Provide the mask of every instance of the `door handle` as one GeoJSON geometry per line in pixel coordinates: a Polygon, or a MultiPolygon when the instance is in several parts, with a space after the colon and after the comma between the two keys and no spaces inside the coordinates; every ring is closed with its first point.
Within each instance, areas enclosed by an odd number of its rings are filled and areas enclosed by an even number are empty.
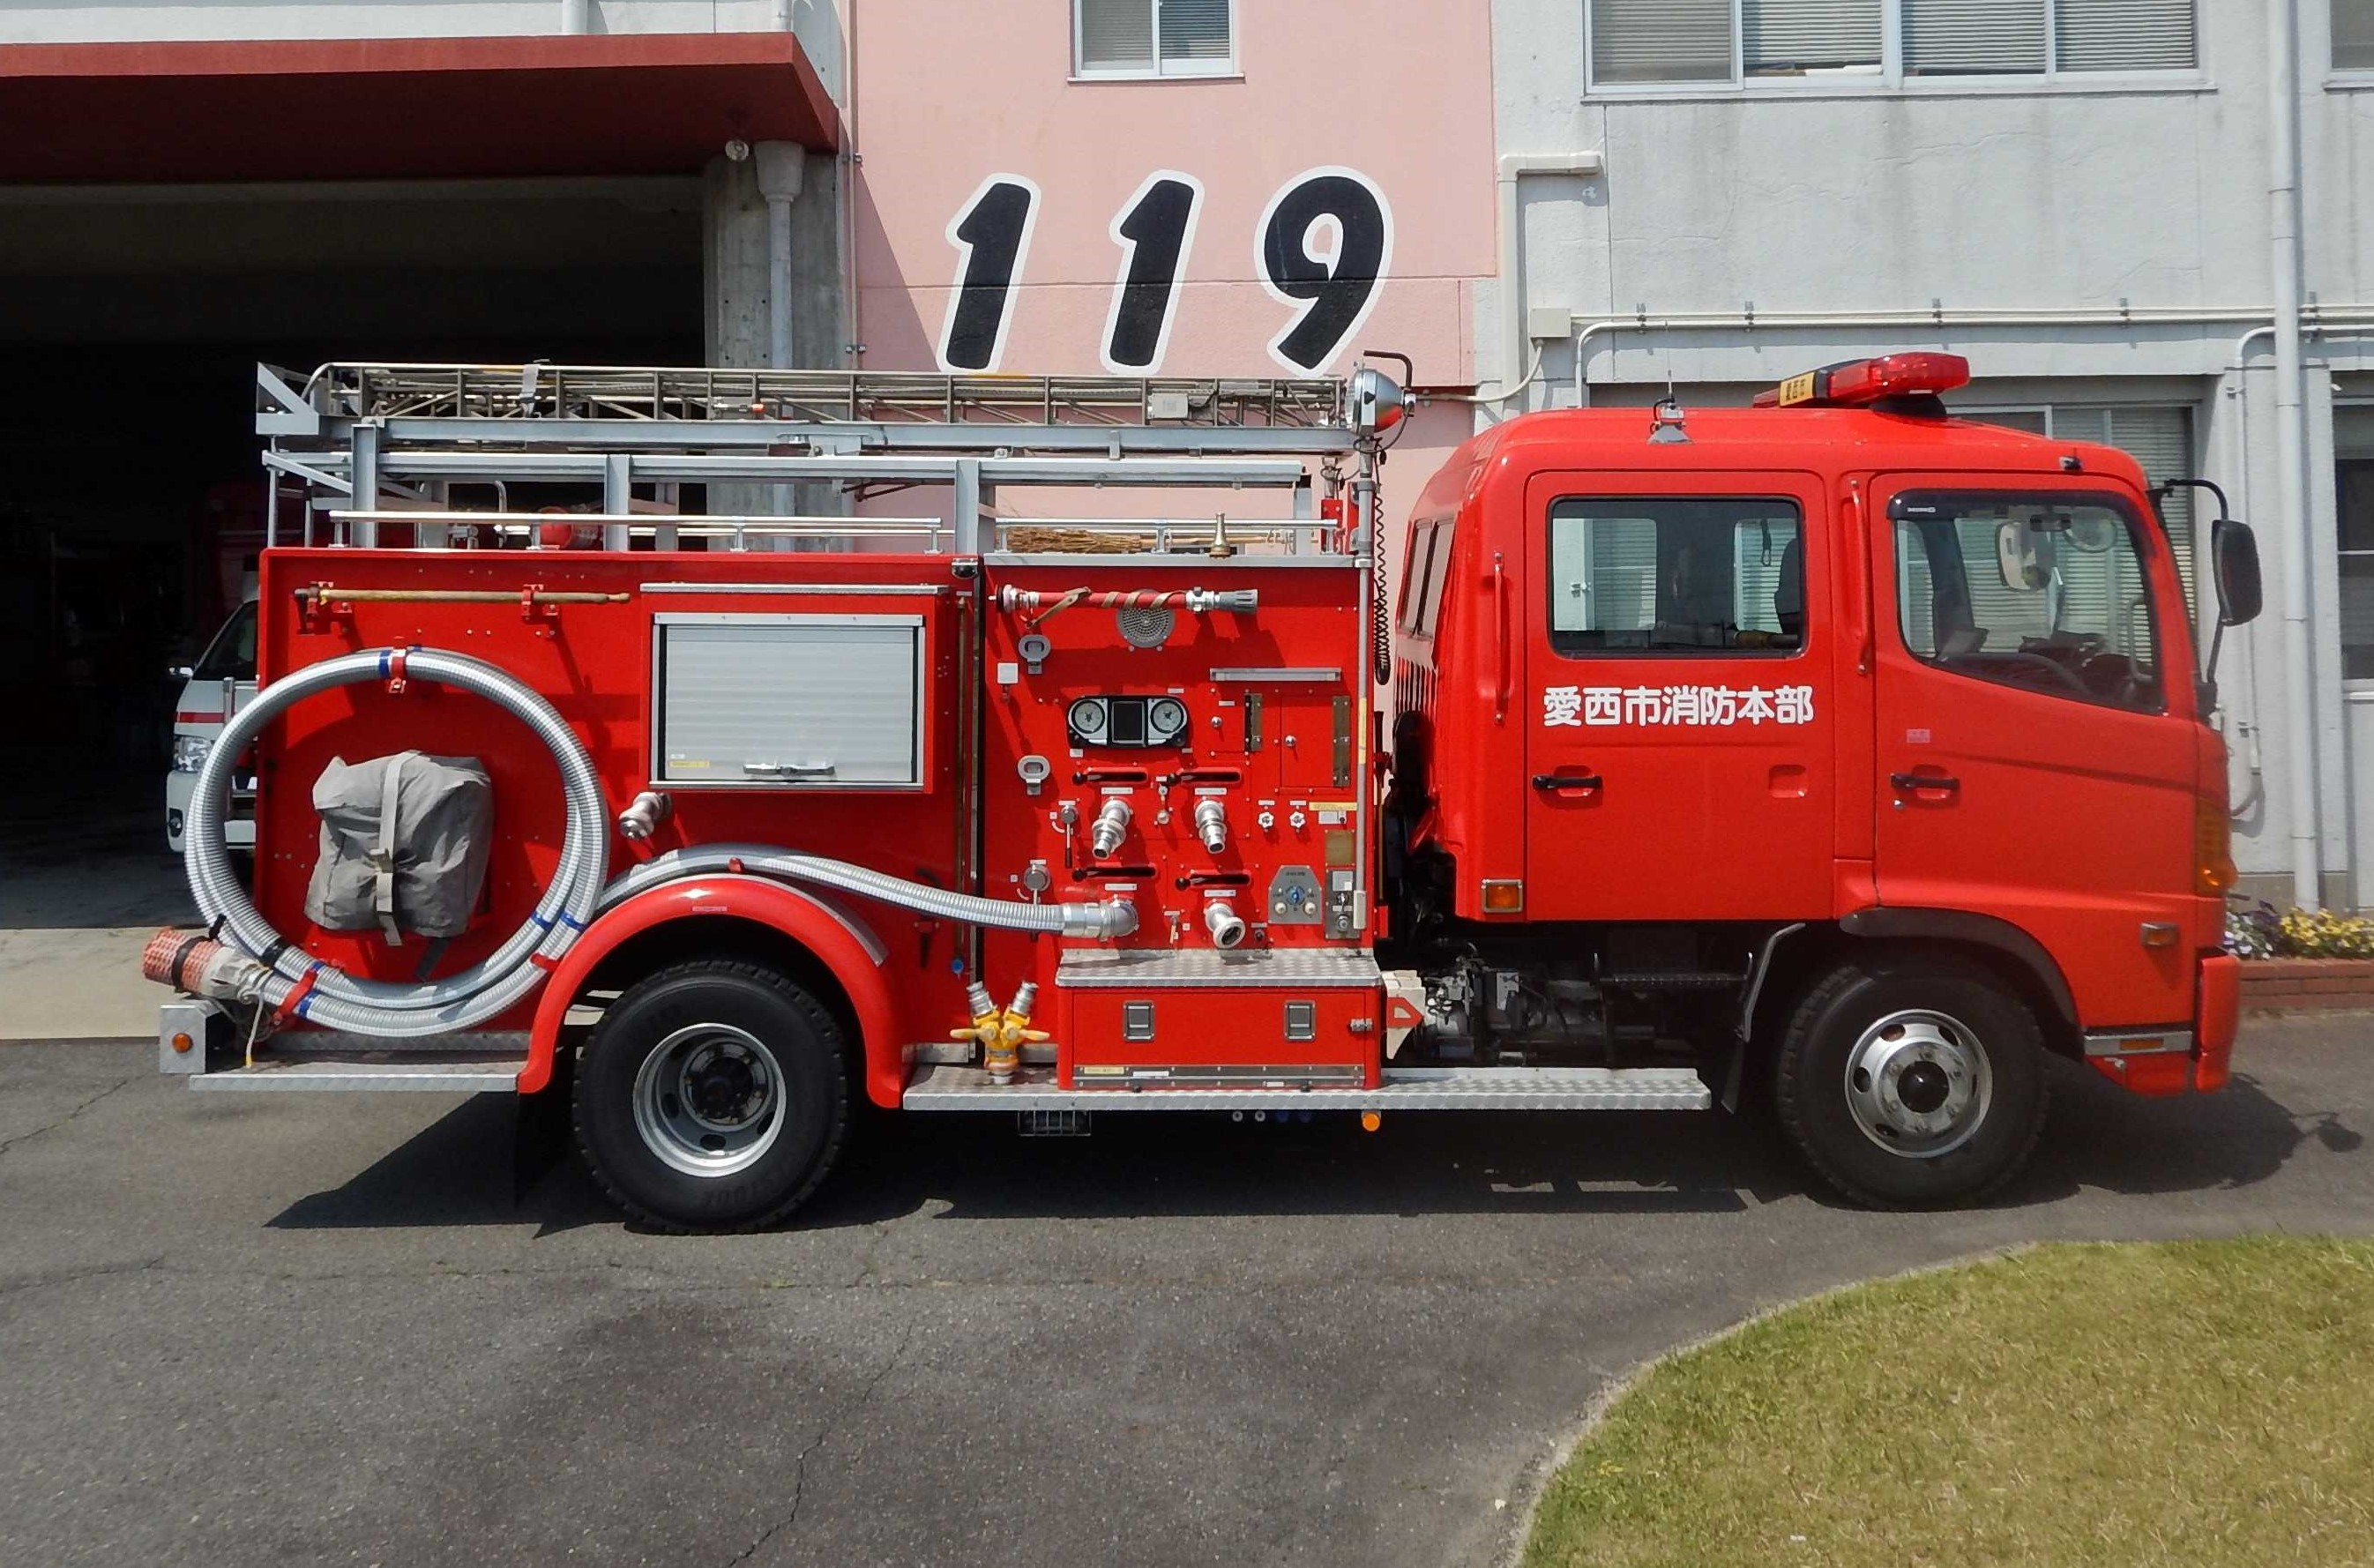
{"type": "Polygon", "coordinates": [[[1924,774],[1907,772],[1895,772],[1890,775],[1890,784],[1898,792],[1909,793],[1931,791],[1951,794],[1958,792],[1961,783],[1957,777],[1942,774],[1924,774]]]}
{"type": "Polygon", "coordinates": [[[1510,697],[1510,655],[1507,572],[1502,553],[1495,551],[1491,574],[1494,606],[1495,643],[1494,723],[1505,723],[1510,697]]]}
{"type": "Polygon", "coordinates": [[[1604,778],[1594,772],[1576,774],[1546,773],[1534,775],[1532,782],[1534,788],[1547,792],[1558,792],[1568,790],[1596,792],[1604,788],[1604,778]]]}

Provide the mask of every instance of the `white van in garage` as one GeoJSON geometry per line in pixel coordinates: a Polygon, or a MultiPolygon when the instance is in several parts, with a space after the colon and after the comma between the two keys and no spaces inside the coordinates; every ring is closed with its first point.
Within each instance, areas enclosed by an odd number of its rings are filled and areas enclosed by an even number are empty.
{"type": "MultiPolygon", "coordinates": [[[[168,847],[176,854],[182,850],[185,822],[196,774],[227,719],[255,694],[257,603],[251,598],[229,618],[194,666],[170,672],[185,679],[176,705],[170,769],[166,780],[168,847]]],[[[225,823],[226,844],[234,849],[252,849],[254,842],[255,782],[252,773],[234,774],[232,796],[225,823]]]]}

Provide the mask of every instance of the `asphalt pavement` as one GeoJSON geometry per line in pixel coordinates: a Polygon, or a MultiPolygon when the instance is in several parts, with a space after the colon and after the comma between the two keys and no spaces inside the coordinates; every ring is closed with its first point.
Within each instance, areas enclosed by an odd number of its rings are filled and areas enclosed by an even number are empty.
{"type": "MultiPolygon", "coordinates": [[[[199,1095],[153,1073],[150,1043],[0,1043],[0,1563],[773,1564],[1487,1564],[1504,1554],[1548,1457],[1601,1391],[1648,1358],[1771,1305],[1844,1282],[2033,1240],[2374,1230],[2374,1020],[2253,1023],[2230,1092],[2196,1101],[2138,1102],[2070,1067],[2031,1172],[1996,1206],[1949,1215],[1862,1215],[1813,1195],[1765,1128],[1720,1116],[1395,1116],[1372,1136],[1340,1119],[1288,1126],[1117,1116],[1087,1139],[1021,1139],[999,1118],[911,1118],[874,1133],[795,1227],[747,1238],[665,1238],[625,1227],[570,1161],[516,1134],[510,1099],[199,1095]]],[[[2183,1350],[2183,1325],[2137,1325],[2183,1350]]]]}

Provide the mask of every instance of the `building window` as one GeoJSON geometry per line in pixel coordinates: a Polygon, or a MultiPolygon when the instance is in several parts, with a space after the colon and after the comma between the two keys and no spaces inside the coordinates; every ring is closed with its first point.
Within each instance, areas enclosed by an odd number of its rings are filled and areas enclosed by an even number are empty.
{"type": "MultiPolygon", "coordinates": [[[[2181,406],[2089,406],[2056,405],[2018,408],[1955,407],[1957,415],[2063,440],[2086,442],[2116,447],[2135,459],[2152,486],[2195,477],[2191,410],[2181,406]]],[[[2183,488],[2168,493],[2160,506],[2190,611],[2197,606],[2192,489],[2183,488]]]]}
{"type": "MultiPolygon", "coordinates": [[[[1589,0],[1591,77],[1594,86],[1718,85],[1862,78],[1890,84],[1915,77],[2082,76],[2089,73],[2188,70],[2197,65],[2195,0],[1589,0]]],[[[2354,7],[2374,18],[2374,0],[2335,0],[2336,7],[2354,7]]],[[[2374,25],[2368,25],[2368,53],[2374,55],[2374,25]]]]}
{"type": "Polygon", "coordinates": [[[1083,77],[1226,76],[1234,72],[1233,0],[1074,0],[1075,74],[1083,77]]]}
{"type": "Polygon", "coordinates": [[[2333,68],[2346,71],[2374,71],[2374,0],[2333,0],[2332,10],[2333,68]]]}
{"type": "Polygon", "coordinates": [[[2344,678],[2353,681],[2374,680],[2374,407],[2356,405],[2334,409],[2333,438],[2338,500],[2337,527],[2340,639],[2344,678]]]}

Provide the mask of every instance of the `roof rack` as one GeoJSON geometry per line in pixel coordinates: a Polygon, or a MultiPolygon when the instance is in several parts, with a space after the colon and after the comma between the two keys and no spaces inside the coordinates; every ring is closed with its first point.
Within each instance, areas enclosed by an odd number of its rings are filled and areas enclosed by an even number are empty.
{"type": "MultiPolygon", "coordinates": [[[[998,486],[1267,489],[1287,493],[1291,516],[1279,524],[1291,549],[1354,549],[1339,525],[1319,522],[1314,485],[1341,493],[1346,459],[1361,450],[1347,381],[1334,379],[1055,377],[703,368],[330,362],[303,378],[269,365],[257,366],[255,411],[265,466],[307,487],[309,542],[313,514],[327,513],[347,542],[370,546],[394,507],[433,514],[458,512],[452,487],[558,484],[598,487],[605,548],[630,548],[630,513],[673,513],[682,485],[705,484],[744,525],[727,531],[737,542],[756,530],[754,513],[817,513],[813,491],[797,506],[785,487],[819,482],[864,494],[920,485],[951,487],[950,537],[957,554],[978,554],[998,521],[990,511],[998,486]],[[717,494],[718,487],[756,487],[758,498],[717,494]]],[[[268,489],[267,538],[278,542],[277,485],[268,489]]],[[[864,517],[849,517],[849,535],[875,533],[864,517]]]]}
{"type": "MultiPolygon", "coordinates": [[[[483,422],[536,424],[546,436],[560,427],[699,426],[702,432],[651,430],[644,437],[709,443],[804,435],[810,427],[833,427],[876,436],[873,445],[1080,450],[1119,439],[1136,447],[1157,432],[1174,432],[1204,449],[1273,448],[1348,435],[1346,383],[1340,379],[1060,377],[706,368],[562,366],[539,361],[518,365],[333,362],[300,381],[287,371],[258,366],[258,433],[306,436],[354,419],[398,422],[426,433],[434,427],[483,422]]],[[[1175,450],[1183,441],[1156,438],[1155,444],[1175,450]]]]}

